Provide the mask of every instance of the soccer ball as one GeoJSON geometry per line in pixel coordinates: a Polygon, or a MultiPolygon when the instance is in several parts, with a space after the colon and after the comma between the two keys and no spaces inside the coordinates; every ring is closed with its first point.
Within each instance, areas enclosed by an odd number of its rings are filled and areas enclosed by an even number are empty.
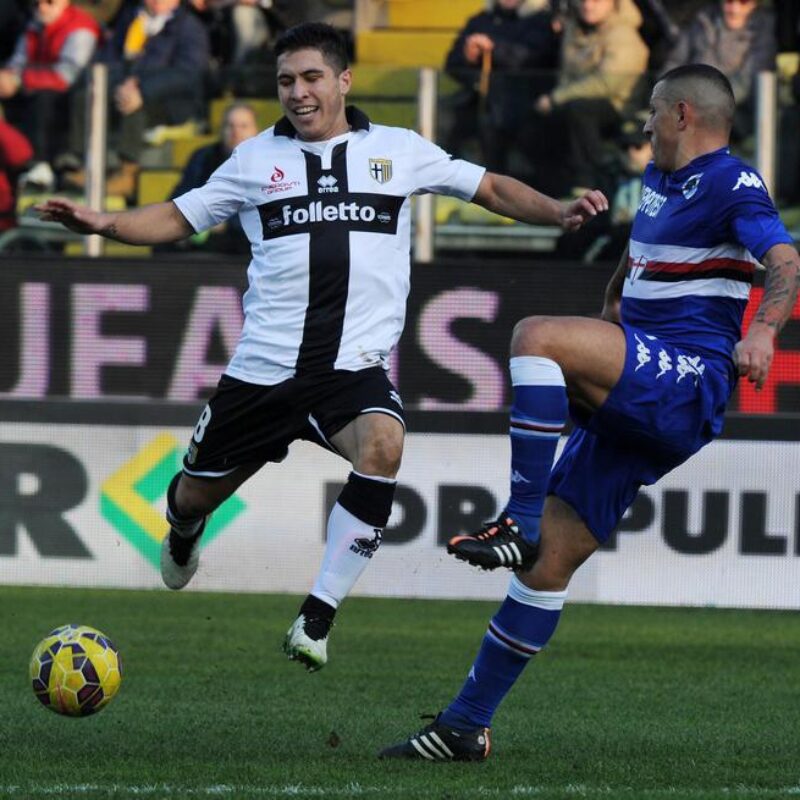
{"type": "Polygon", "coordinates": [[[118,691],[122,676],[122,665],[119,653],[111,641],[101,632],[91,627],[73,624],[67,624],[53,630],[41,641],[34,651],[30,663],[30,676],[33,692],[43,705],[57,713],[75,717],[86,716],[95,713],[108,704],[118,691]]]}

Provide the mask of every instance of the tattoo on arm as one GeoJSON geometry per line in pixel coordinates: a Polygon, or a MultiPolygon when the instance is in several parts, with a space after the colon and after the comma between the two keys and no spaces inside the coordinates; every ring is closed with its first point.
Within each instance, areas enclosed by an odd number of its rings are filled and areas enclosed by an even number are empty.
{"type": "Polygon", "coordinates": [[[118,232],[116,224],[112,222],[99,231],[100,235],[107,238],[116,239],[118,232]]]}
{"type": "Polygon", "coordinates": [[[800,257],[793,249],[789,252],[769,253],[765,261],[767,272],[763,297],[755,317],[755,321],[766,325],[777,332],[781,329],[791,314],[795,304],[800,280],[800,257]]]}

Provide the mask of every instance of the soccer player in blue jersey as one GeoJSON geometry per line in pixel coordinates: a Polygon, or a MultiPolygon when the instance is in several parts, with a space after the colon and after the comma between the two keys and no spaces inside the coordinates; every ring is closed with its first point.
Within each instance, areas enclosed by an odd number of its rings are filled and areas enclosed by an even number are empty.
{"type": "Polygon", "coordinates": [[[512,336],[510,368],[514,391],[510,429],[512,451],[511,498],[499,518],[474,535],[452,537],[447,549],[457,557],[487,569],[506,567],[514,571],[507,597],[491,621],[477,657],[458,696],[431,724],[380,756],[434,760],[482,760],[489,755],[491,718],[533,655],[542,649],[555,631],[573,572],[611,535],[642,485],[651,485],[720,434],[725,407],[739,377],[763,387],[773,356],[774,338],[788,318],[796,300],[800,259],[759,175],[727,150],[735,103],[730,83],[719,70],[705,65],[685,65],[669,72],[654,86],[645,133],[650,137],[655,158],[645,172],[643,193],[627,250],[607,287],[602,319],[531,317],[519,321],[512,336]],[[767,268],[764,296],[746,336],[741,338],[742,319],[757,262],[767,268]],[[551,473],[556,445],[568,412],[576,426],[551,473]]]}

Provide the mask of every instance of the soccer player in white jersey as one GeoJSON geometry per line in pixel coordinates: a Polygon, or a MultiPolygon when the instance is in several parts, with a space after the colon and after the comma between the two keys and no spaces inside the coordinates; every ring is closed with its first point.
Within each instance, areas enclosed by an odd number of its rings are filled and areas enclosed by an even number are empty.
{"type": "Polygon", "coordinates": [[[655,157],[644,174],[644,188],[628,248],[607,288],[602,319],[531,317],[518,322],[512,337],[510,368],[514,393],[510,424],[512,463],[510,500],[498,519],[473,535],[452,537],[447,549],[459,558],[488,570],[503,566],[515,570],[506,599],[492,620],[460,693],[432,724],[381,754],[385,757],[437,760],[482,760],[489,755],[491,717],[530,659],[545,646],[555,630],[573,572],[611,535],[642,485],[652,484],[721,433],[725,406],[740,376],[762,387],[773,356],[775,337],[790,315],[796,301],[800,259],[759,175],[727,150],[735,106],[731,85],[721,72],[707,65],[686,65],[666,73],[654,87],[645,133],[650,137],[655,157]],[[742,340],[742,320],[757,260],[767,269],[764,296],[746,335],[742,340]],[[576,425],[555,467],[550,468],[568,409],[576,425]]]}
{"type": "Polygon", "coordinates": [[[412,131],[373,124],[358,109],[344,105],[352,80],[342,38],[331,26],[310,22],[288,30],[276,44],[278,93],[285,116],[272,127],[239,145],[205,185],[168,202],[119,213],[102,213],[56,198],[38,206],[43,219],[59,221],[71,229],[139,245],[174,241],[210,228],[237,213],[252,248],[243,330],[232,359],[197,423],[180,471],[168,486],[167,515],[171,528],[162,546],[161,575],[169,588],[181,589],[197,570],[201,537],[207,517],[264,463],[282,461],[292,440],[309,439],[346,458],[353,468],[328,520],[326,548],[320,572],[284,642],[285,653],[315,671],[327,662],[327,638],[336,610],[377,550],[391,510],[405,433],[401,400],[387,376],[389,354],[401,334],[409,288],[410,196],[426,192],[454,195],[520,221],[575,229],[608,206],[602,192],[590,191],[570,204],[556,201],[511,178],[488,173],[483,168],[453,158],[412,131]]]}

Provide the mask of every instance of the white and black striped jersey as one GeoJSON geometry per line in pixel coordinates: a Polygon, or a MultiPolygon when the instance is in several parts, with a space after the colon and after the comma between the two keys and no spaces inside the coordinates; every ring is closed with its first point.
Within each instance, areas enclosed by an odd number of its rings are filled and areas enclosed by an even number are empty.
{"type": "Polygon", "coordinates": [[[251,244],[252,258],[248,270],[249,287],[243,299],[245,321],[241,337],[226,373],[247,382],[272,385],[298,374],[387,366],[388,356],[403,330],[410,275],[411,195],[423,193],[447,194],[471,201],[485,172],[482,167],[455,159],[411,130],[371,124],[363,113],[351,107],[346,110],[352,131],[322,144],[302,142],[286,119],[240,145],[204,186],[178,197],[174,202],[196,232],[205,230],[237,213],[251,244]]]}

